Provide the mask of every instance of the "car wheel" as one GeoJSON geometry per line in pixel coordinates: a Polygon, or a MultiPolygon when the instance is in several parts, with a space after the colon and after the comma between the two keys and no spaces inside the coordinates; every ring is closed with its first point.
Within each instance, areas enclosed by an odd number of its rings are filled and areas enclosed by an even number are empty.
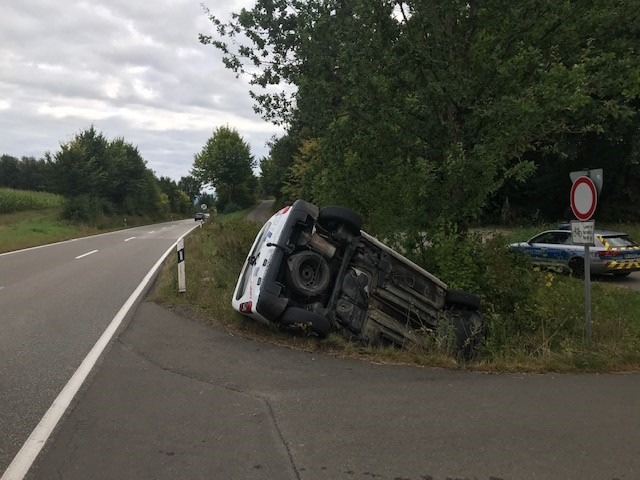
{"type": "Polygon", "coordinates": [[[449,306],[454,306],[467,307],[474,310],[479,310],[481,301],[477,295],[467,292],[459,290],[447,290],[446,294],[445,303],[449,306]]]}
{"type": "Polygon", "coordinates": [[[626,277],[630,275],[632,273],[628,271],[625,272],[613,272],[613,275],[616,277],[626,277]]]}
{"type": "Polygon", "coordinates": [[[307,297],[314,297],[320,295],[325,292],[330,283],[330,268],[327,262],[322,255],[316,252],[308,251],[301,251],[289,257],[285,271],[285,277],[288,287],[297,294],[307,297]]]}
{"type": "Polygon", "coordinates": [[[360,230],[362,226],[362,218],[358,214],[347,208],[339,206],[324,206],[319,212],[317,222],[321,227],[329,232],[334,232],[342,226],[346,230],[352,235],[356,236],[360,234],[360,230]]]}
{"type": "Polygon", "coordinates": [[[319,337],[322,338],[326,337],[329,333],[331,329],[331,325],[328,319],[317,313],[296,307],[289,307],[284,313],[281,318],[281,323],[286,326],[299,327],[303,328],[306,326],[319,337]]]}
{"type": "Polygon", "coordinates": [[[584,264],[584,258],[572,258],[569,262],[569,266],[572,276],[576,278],[580,278],[580,279],[584,278],[585,271],[584,264]]]}
{"type": "Polygon", "coordinates": [[[483,318],[480,313],[474,310],[460,310],[454,309],[450,311],[452,324],[455,335],[455,343],[459,356],[465,360],[470,360],[477,352],[478,347],[485,341],[485,323],[483,318]]]}

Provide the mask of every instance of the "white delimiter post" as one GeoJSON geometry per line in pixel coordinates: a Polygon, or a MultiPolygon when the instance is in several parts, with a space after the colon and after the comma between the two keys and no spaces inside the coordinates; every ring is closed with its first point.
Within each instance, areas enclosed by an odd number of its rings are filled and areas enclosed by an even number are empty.
{"type": "Polygon", "coordinates": [[[186,292],[185,279],[185,266],[184,259],[185,261],[184,248],[184,242],[183,238],[179,238],[177,245],[177,249],[178,281],[178,292],[182,293],[186,292]]]}

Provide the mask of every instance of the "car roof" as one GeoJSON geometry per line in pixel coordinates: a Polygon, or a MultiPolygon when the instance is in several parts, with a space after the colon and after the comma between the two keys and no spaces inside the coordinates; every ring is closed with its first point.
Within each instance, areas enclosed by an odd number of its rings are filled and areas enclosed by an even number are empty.
{"type": "MultiPolygon", "coordinates": [[[[595,235],[608,237],[613,236],[628,236],[628,234],[620,231],[604,230],[595,229],[594,232],[595,235]]],[[[564,231],[571,230],[571,224],[560,224],[557,229],[553,230],[548,230],[539,233],[544,233],[550,231],[564,231]]]]}

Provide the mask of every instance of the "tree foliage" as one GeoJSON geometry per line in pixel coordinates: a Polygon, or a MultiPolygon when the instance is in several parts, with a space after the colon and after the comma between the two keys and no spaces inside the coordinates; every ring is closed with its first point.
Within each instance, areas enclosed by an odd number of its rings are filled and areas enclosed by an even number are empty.
{"type": "MultiPolygon", "coordinates": [[[[445,0],[258,0],[251,10],[243,9],[225,23],[211,15],[216,32],[201,36],[201,41],[222,50],[227,67],[252,79],[257,110],[267,119],[289,126],[288,137],[297,146],[288,149],[289,162],[283,192],[303,194],[319,203],[343,203],[363,213],[374,230],[391,231],[401,224],[404,231],[419,232],[449,221],[464,224],[501,209],[510,198],[524,210],[535,202],[524,194],[540,177],[556,174],[565,181],[554,186],[549,216],[564,210],[570,185],[567,172],[587,166],[605,168],[605,191],[618,202],[629,202],[628,173],[638,162],[640,70],[638,50],[640,0],[522,0],[445,0]],[[607,174],[608,160],[619,167],[607,174]]],[[[286,164],[275,142],[269,159],[263,162],[269,185],[286,164]]]]}
{"type": "Polygon", "coordinates": [[[78,220],[88,220],[98,214],[108,214],[150,215],[158,218],[169,210],[164,207],[155,176],[140,155],[137,148],[121,138],[110,141],[92,126],[78,134],[70,141],[61,145],[60,150],[55,153],[52,162],[52,178],[55,192],[69,198],[68,217],[78,220]]]}
{"type": "Polygon", "coordinates": [[[243,207],[254,204],[256,199],[257,179],[253,173],[255,162],[250,152],[250,148],[235,129],[224,126],[216,129],[207,141],[200,153],[194,156],[192,175],[203,184],[207,184],[216,189],[219,209],[230,203],[239,205],[243,207]]]}

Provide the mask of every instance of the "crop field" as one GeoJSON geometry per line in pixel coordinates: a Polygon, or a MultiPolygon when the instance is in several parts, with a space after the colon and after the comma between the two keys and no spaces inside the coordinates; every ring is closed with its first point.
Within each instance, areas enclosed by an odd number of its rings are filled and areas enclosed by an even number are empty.
{"type": "Polygon", "coordinates": [[[64,200],[62,196],[50,193],[11,189],[9,188],[0,188],[0,214],[4,214],[32,210],[43,210],[61,207],[64,200]]]}

